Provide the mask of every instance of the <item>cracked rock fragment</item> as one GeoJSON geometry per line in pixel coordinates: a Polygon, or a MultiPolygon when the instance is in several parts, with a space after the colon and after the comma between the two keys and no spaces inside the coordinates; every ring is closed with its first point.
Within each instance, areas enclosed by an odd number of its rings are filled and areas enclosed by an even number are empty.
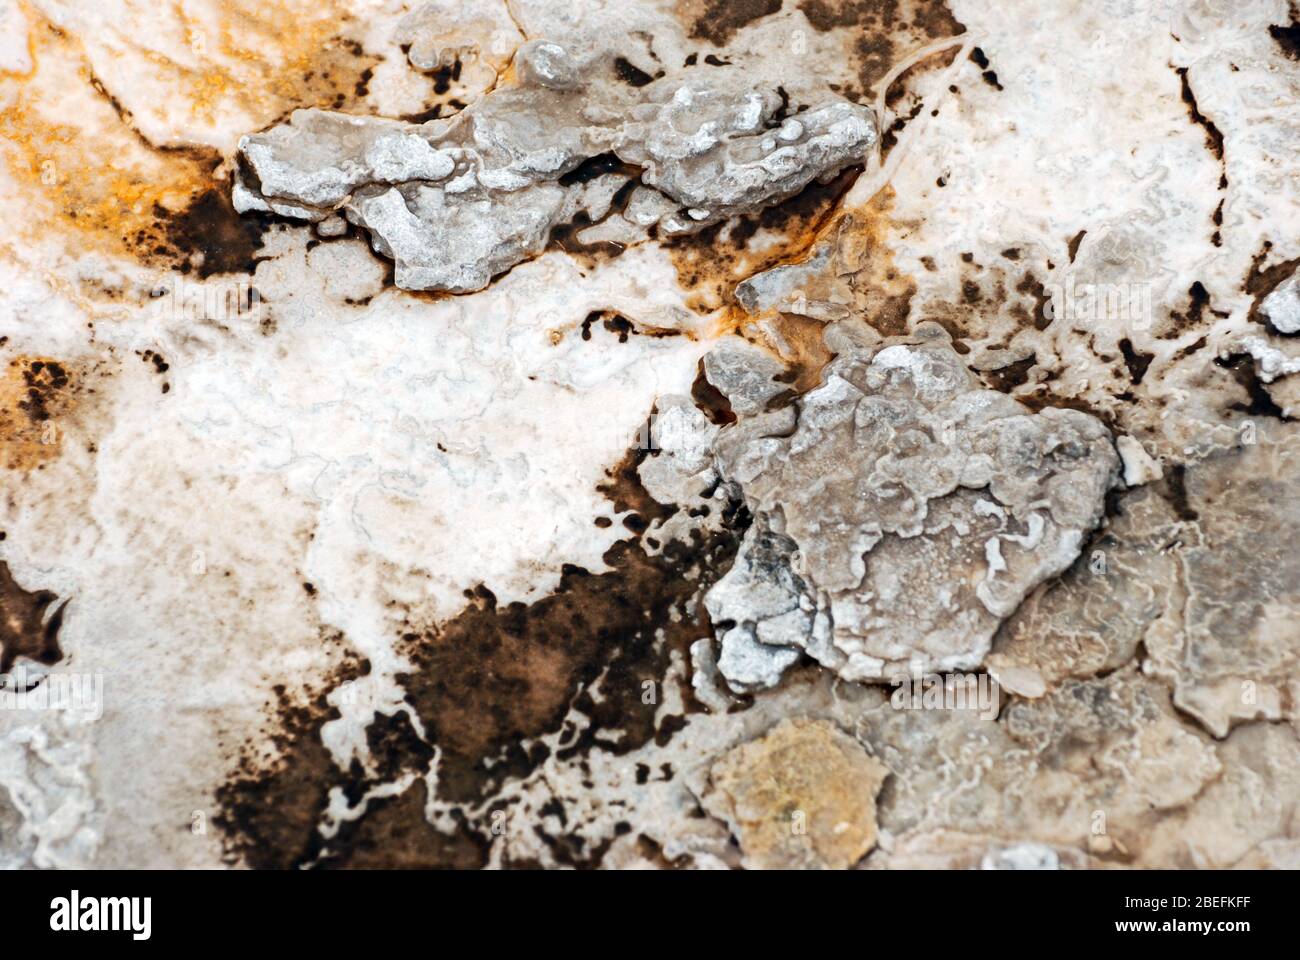
{"type": "MultiPolygon", "coordinates": [[[[771,127],[782,102],[775,92],[718,88],[701,77],[692,77],[679,85],[656,86],[648,101],[632,108],[632,117],[617,134],[613,147],[621,159],[645,167],[644,182],[686,207],[689,220],[700,224],[763,206],[796,194],[815,179],[860,159],[876,139],[871,111],[842,99],[824,103],[771,127]]],[[[672,232],[689,232],[689,225],[683,224],[672,232]]]]}
{"type": "Polygon", "coordinates": [[[709,812],[726,822],[740,842],[745,867],[776,869],[846,869],[861,860],[877,843],[876,797],[890,771],[866,752],[859,743],[825,720],[786,719],[761,738],[737,746],[712,764],[709,787],[702,801],[709,812]]]}
{"type": "MultiPolygon", "coordinates": [[[[587,186],[582,177],[564,179],[585,161],[608,153],[642,169],[641,180],[621,218],[624,241],[643,236],[657,224],[665,235],[691,233],[727,217],[775,204],[863,159],[878,140],[873,111],[825,90],[809,92],[807,110],[782,120],[783,101],[774,90],[752,88],[743,73],[725,74],[705,68],[680,72],[631,91],[594,80],[596,68],[607,66],[608,54],[576,59],[559,43],[537,40],[522,45],[514,57],[518,85],[491,90],[455,117],[418,124],[315,110],[296,110],[287,122],[240,139],[240,168],[233,192],[235,208],[318,222],[338,212],[368,231],[375,251],[394,260],[398,287],[466,293],[485,287],[494,276],[545,249],[552,228],[581,212],[597,222],[610,211],[608,203],[586,209],[587,186]]],[[[604,192],[607,200],[630,177],[619,173],[604,192]]],[[[442,55],[432,50],[419,53],[432,64],[442,55]]]]}
{"type": "MultiPolygon", "coordinates": [[[[723,645],[718,667],[737,690],[773,685],[789,652],[803,651],[849,680],[886,680],[909,671],[969,670],[981,665],[997,627],[1036,585],[1068,568],[1103,515],[1105,493],[1118,483],[1120,462],[1108,431],[1096,418],[1076,410],[1048,408],[1036,414],[1006,395],[980,387],[937,324],[921,324],[912,337],[891,339],[878,346],[831,328],[841,355],[826,368],[823,384],[786,408],[755,414],[719,431],[714,447],[719,475],[740,490],[755,519],[732,571],[710,590],[706,600],[723,645]]],[[[722,377],[715,386],[736,392],[738,379],[722,377]]]]}

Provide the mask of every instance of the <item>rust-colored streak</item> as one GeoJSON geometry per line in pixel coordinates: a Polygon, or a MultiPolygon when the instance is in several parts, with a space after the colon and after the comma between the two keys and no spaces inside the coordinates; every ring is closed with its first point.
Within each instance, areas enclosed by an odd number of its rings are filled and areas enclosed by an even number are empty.
{"type": "Polygon", "coordinates": [[[746,278],[780,264],[801,260],[835,215],[841,201],[863,170],[853,166],[826,183],[813,183],[796,196],[762,211],[714,225],[698,233],[667,241],[666,246],[682,286],[690,292],[689,305],[701,314],[734,304],[734,287],[746,278]]]}
{"type": "MultiPolygon", "coordinates": [[[[781,263],[799,263],[807,260],[814,243],[824,243],[831,249],[831,261],[825,269],[801,279],[799,288],[805,300],[835,304],[862,319],[884,335],[898,335],[908,332],[912,299],[917,289],[915,280],[897,266],[890,241],[899,226],[891,216],[895,195],[892,187],[885,187],[865,204],[847,209],[836,209],[811,231],[801,255],[787,259],[781,263]]],[[[769,319],[763,316],[749,317],[740,310],[736,310],[737,325],[742,327],[754,320],[769,319]]]]}

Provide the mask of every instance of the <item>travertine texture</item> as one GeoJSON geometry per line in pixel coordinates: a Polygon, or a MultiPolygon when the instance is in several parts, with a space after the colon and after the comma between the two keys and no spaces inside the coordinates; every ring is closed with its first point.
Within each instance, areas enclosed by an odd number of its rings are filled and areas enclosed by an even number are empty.
{"type": "MultiPolygon", "coordinates": [[[[1047,408],[1035,414],[1001,393],[980,388],[940,327],[920,325],[914,336],[867,347],[848,336],[827,335],[840,350],[818,387],[786,407],[748,417],[720,432],[715,443],[719,474],[740,489],[755,518],[733,570],[711,590],[706,601],[714,624],[735,624],[722,632],[719,667],[738,690],[771,685],[801,649],[850,680],[887,679],[914,669],[928,672],[977,668],[999,624],[1036,584],[1069,568],[1087,535],[1101,519],[1105,494],[1117,483],[1119,460],[1108,432],[1095,418],[1074,410],[1047,408]]],[[[725,374],[715,386],[731,388],[742,398],[745,383],[725,374]]]]}
{"type": "Polygon", "coordinates": [[[661,2],[657,0],[276,0],[0,2],[0,625],[0,867],[733,867],[774,865],[976,869],[1295,868],[1300,851],[1300,570],[1296,570],[1300,231],[1300,22],[1287,0],[661,2]],[[998,681],[984,710],[894,696],[889,670],[948,669],[933,691],[998,681]],[[60,709],[41,699],[70,681],[103,683],[89,709],[60,709]]]}

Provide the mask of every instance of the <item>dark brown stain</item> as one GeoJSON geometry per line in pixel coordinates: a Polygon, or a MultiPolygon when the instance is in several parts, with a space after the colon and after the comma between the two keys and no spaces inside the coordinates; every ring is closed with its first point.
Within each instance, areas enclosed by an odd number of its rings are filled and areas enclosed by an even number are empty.
{"type": "Polygon", "coordinates": [[[1087,233],[1087,229],[1083,229],[1076,234],[1067,242],[1067,247],[1068,259],[1070,263],[1074,263],[1081,244],[1087,233]]]}
{"type": "Polygon", "coordinates": [[[11,367],[17,367],[23,382],[23,395],[16,405],[32,423],[42,423],[51,419],[51,409],[57,402],[60,395],[69,385],[69,373],[61,363],[51,360],[30,359],[11,361],[11,367]]]}
{"type": "Polygon", "coordinates": [[[1204,348],[1208,343],[1208,338],[1203,336],[1192,343],[1180,349],[1174,356],[1175,362],[1183,360],[1204,348]]]}
{"type": "Polygon", "coordinates": [[[1171,505],[1180,521],[1196,522],[1199,518],[1199,513],[1190,506],[1186,485],[1186,465],[1176,464],[1167,469],[1158,489],[1171,505]]]}
{"type": "MultiPolygon", "coordinates": [[[[884,132],[881,138],[881,156],[887,157],[907,124],[917,117],[925,106],[924,98],[915,88],[915,82],[926,75],[946,69],[956,58],[959,49],[953,47],[933,54],[913,64],[893,81],[885,93],[885,102],[896,118],[884,132]],[[904,116],[901,103],[906,97],[912,101],[910,109],[904,116]]],[[[946,185],[946,180],[940,176],[940,186],[946,185]]],[[[931,115],[937,115],[937,109],[932,109],[931,115]]]]}
{"type": "Polygon", "coordinates": [[[486,865],[489,845],[485,838],[461,820],[451,834],[435,829],[426,821],[424,810],[429,795],[424,780],[417,780],[398,796],[372,799],[361,819],[345,824],[330,844],[330,851],[318,864],[323,869],[479,869],[486,865]]]}
{"type": "Polygon", "coordinates": [[[697,375],[692,385],[691,396],[697,408],[701,410],[712,423],[722,425],[736,422],[737,418],[728,399],[706,377],[702,358],[697,366],[697,375]]]}
{"type": "Polygon", "coordinates": [[[1272,241],[1265,241],[1261,250],[1252,260],[1252,265],[1242,283],[1242,290],[1252,296],[1253,300],[1248,316],[1254,322],[1265,325],[1271,333],[1281,336],[1294,336],[1297,334],[1284,334],[1271,323],[1261,309],[1262,303],[1278,286],[1300,269],[1300,257],[1280,262],[1266,268],[1262,266],[1272,249],[1272,241]]]}
{"type": "Polygon", "coordinates": [[[1254,359],[1250,354],[1231,354],[1225,357],[1215,358],[1215,365],[1229,371],[1240,387],[1246,392],[1248,401],[1244,403],[1238,402],[1230,405],[1229,409],[1251,416],[1261,416],[1275,418],[1284,422],[1293,421],[1297,418],[1286,416],[1282,408],[1278,406],[1257,374],[1254,359]]]}
{"type": "Polygon", "coordinates": [[[969,59],[977,65],[982,71],[982,77],[986,83],[1000,92],[1004,89],[1000,83],[996,73],[990,69],[990,62],[987,56],[980,47],[974,47],[971,52],[969,59]]]}
{"type": "Polygon", "coordinates": [[[608,478],[596,488],[613,506],[617,513],[631,512],[640,518],[639,522],[647,526],[656,522],[663,523],[677,512],[677,505],[660,503],[650,496],[639,479],[639,467],[652,453],[648,446],[630,449],[617,464],[605,472],[608,478]]]}
{"type": "Polygon", "coordinates": [[[1037,279],[1033,274],[1027,273],[1019,282],[1016,287],[1016,291],[1033,298],[1034,306],[1031,316],[1031,321],[1034,328],[1040,331],[1047,329],[1054,320],[1054,312],[1051,295],[1048,291],[1045,284],[1037,279]]]}
{"type": "Polygon", "coordinates": [[[340,771],[322,741],[321,728],[341,714],[325,700],[329,690],[369,673],[369,663],[347,660],[321,689],[309,691],[305,700],[294,698],[284,686],[276,686],[271,724],[266,738],[275,750],[269,762],[264,755],[264,743],[259,739],[244,745],[237,768],[216,791],[217,810],[212,823],[222,832],[225,857],[230,863],[241,861],[254,869],[293,869],[314,862],[322,853],[324,840],[317,828],[327,807],[330,788],[340,784],[349,796],[357,796],[366,778],[363,770],[340,771]]]}
{"type": "MultiPolygon", "coordinates": [[[[634,448],[613,468],[600,488],[619,511],[637,510],[633,536],[615,543],[603,558],[610,569],[599,575],[569,564],[561,569],[561,584],[552,594],[533,603],[500,604],[485,586],[468,591],[466,609],[445,623],[423,628],[410,623],[399,641],[415,668],[399,679],[429,738],[419,737],[405,714],[378,714],[366,733],[374,770],[337,768],[320,739],[323,725],[340,715],[325,699],[329,690],[369,672],[368,663],[347,661],[323,688],[302,700],[279,688],[269,740],[276,751],[268,763],[261,739],[247,744],[238,769],[218,791],[216,825],[223,831],[228,858],[257,868],[478,867],[485,865],[492,834],[489,814],[453,809],[458,825],[450,834],[437,831],[424,817],[427,796],[421,780],[396,797],[369,800],[363,813],[327,842],[317,830],[332,787],[340,787],[353,806],[364,801],[367,789],[408,772],[426,773],[437,747],[439,799],[477,805],[509,778],[524,775],[549,756],[548,747],[522,743],[559,730],[571,708],[589,717],[587,728],[565,739],[561,759],[580,758],[593,749],[621,754],[652,740],[663,743],[684,725],[680,716],[654,720],[664,692],[659,689],[674,654],[684,655],[691,642],[712,632],[698,596],[729,567],[750,517],[739,503],[724,509],[722,531],[668,544],[652,557],[641,548],[642,530],[676,512],[676,506],[656,503],[641,485],[635,469],[652,451],[634,448]],[[643,700],[647,682],[655,684],[653,703],[643,700]],[[599,697],[591,688],[600,679],[599,697]]],[[[561,865],[597,866],[614,837],[632,832],[631,824],[619,823],[612,837],[593,845],[536,824],[531,826],[561,865]]],[[[701,709],[687,691],[687,710],[701,709]]],[[[566,823],[561,803],[552,812],[566,823]]]]}
{"type": "Polygon", "coordinates": [[[241,215],[235,212],[226,188],[214,187],[203,192],[182,212],[172,213],[160,207],[155,210],[159,230],[164,240],[151,251],[156,255],[171,260],[174,267],[187,274],[192,272],[202,279],[218,274],[241,273],[250,274],[255,270],[264,234],[271,222],[271,217],[255,213],[241,215]]]}
{"type": "Polygon", "coordinates": [[[1036,355],[1030,356],[994,370],[981,371],[980,376],[991,388],[1004,393],[1010,393],[1027,382],[1029,374],[1036,363],[1036,355]]]}
{"type": "MultiPolygon", "coordinates": [[[[1071,409],[1090,414],[1102,422],[1113,433],[1123,432],[1120,428],[1113,413],[1109,410],[1099,407],[1080,397],[1054,394],[1048,384],[1044,383],[1025,393],[1019,394],[1014,398],[1035,413],[1050,407],[1071,409]]],[[[1057,374],[1050,370],[1044,379],[1049,382],[1057,378],[1057,374]]]]}
{"type": "MultiPolygon", "coordinates": [[[[563,251],[584,267],[591,269],[600,263],[620,256],[626,249],[624,245],[610,241],[584,242],[577,235],[595,223],[586,211],[579,211],[570,221],[554,226],[548,239],[548,248],[563,251]]],[[[640,168],[619,162],[608,153],[585,160],[566,176],[576,177],[572,182],[585,182],[606,173],[620,173],[629,177],[612,198],[607,217],[622,213],[634,189],[640,182],[640,168]]]]}
{"type": "Polygon", "coordinates": [[[737,31],[757,20],[780,11],[782,6],[782,0],[687,0],[679,5],[682,14],[688,19],[689,35],[692,39],[705,40],[716,46],[722,46],[729,42],[737,31]]]}
{"type": "Polygon", "coordinates": [[[936,303],[927,314],[926,319],[940,325],[949,335],[953,342],[953,349],[960,354],[965,355],[971,351],[967,341],[972,338],[968,325],[969,317],[958,311],[942,309],[936,303]]]}
{"type": "Polygon", "coordinates": [[[1292,21],[1288,26],[1276,25],[1270,25],[1268,29],[1269,34],[1278,45],[1285,56],[1293,60],[1300,60],[1300,22],[1292,21]]]}
{"type": "Polygon", "coordinates": [[[1222,162],[1224,158],[1224,137],[1215,123],[1200,112],[1195,96],[1190,86],[1187,68],[1175,68],[1180,79],[1181,91],[1181,97],[1188,110],[1191,121],[1205,129],[1207,147],[1216,159],[1222,162]]]}
{"type": "Polygon", "coordinates": [[[868,100],[875,96],[875,86],[907,52],[926,42],[960,35],[967,29],[956,20],[944,0],[801,0],[798,7],[813,28],[820,32],[843,31],[849,39],[848,50],[857,67],[859,89],[842,91],[851,98],[868,100]]]}
{"type": "Polygon", "coordinates": [[[1202,326],[1207,312],[1219,319],[1225,318],[1228,314],[1212,307],[1209,293],[1201,281],[1196,281],[1188,289],[1188,307],[1184,310],[1171,310],[1169,316],[1169,324],[1160,335],[1160,339],[1172,339],[1202,326]]]}
{"type": "Polygon", "coordinates": [[[1136,350],[1129,338],[1122,338],[1119,344],[1132,384],[1137,385],[1142,382],[1151,363],[1154,358],[1154,354],[1136,350]]]}
{"type": "Polygon", "coordinates": [[[47,590],[28,591],[18,584],[13,577],[7,563],[0,561],[0,675],[8,674],[19,657],[27,658],[49,667],[61,660],[63,655],[58,644],[58,634],[61,628],[67,601],[59,605],[46,617],[50,608],[58,599],[57,595],[47,590]]]}
{"type": "Polygon", "coordinates": [[[409,123],[422,124],[442,117],[444,106],[443,104],[434,104],[422,110],[412,113],[401,115],[398,119],[402,120],[409,123]]]}
{"type": "Polygon", "coordinates": [[[359,75],[354,87],[354,95],[359,99],[366,97],[369,92],[369,83],[373,77],[373,68],[365,68],[359,75]]]}
{"type": "Polygon", "coordinates": [[[616,337],[619,343],[627,343],[631,336],[640,335],[656,338],[664,338],[682,335],[679,331],[656,328],[640,328],[631,320],[616,311],[592,311],[582,320],[580,337],[585,341],[591,341],[593,327],[598,323],[606,331],[616,337]]]}
{"type": "Polygon", "coordinates": [[[448,93],[453,82],[459,82],[463,67],[458,57],[452,64],[441,66],[427,72],[433,81],[435,94],[441,95],[448,93]]]}
{"type": "Polygon", "coordinates": [[[462,804],[489,797],[506,778],[523,776],[549,755],[543,746],[524,747],[523,742],[560,729],[568,711],[575,708],[591,720],[559,753],[562,760],[596,748],[621,754],[672,732],[655,726],[656,704],[643,702],[646,682],[660,683],[674,649],[683,655],[690,643],[711,633],[706,616],[696,602],[698,591],[730,566],[748,515],[734,506],[723,534],[700,535],[693,544],[668,543],[661,555],[648,556],[637,542],[650,523],[676,512],[674,506],[655,503],[641,485],[634,468],[649,452],[636,449],[614,470],[602,490],[619,511],[635,508],[641,521],[628,526],[635,535],[612,546],[602,559],[611,570],[597,574],[573,565],[562,566],[560,584],[552,594],[536,602],[501,605],[484,586],[470,592],[468,607],[449,622],[427,629],[410,628],[403,638],[404,650],[416,669],[399,679],[439,754],[439,797],[462,804]],[[599,699],[590,689],[600,677],[599,699]]]}
{"type": "Polygon", "coordinates": [[[925,105],[919,99],[906,116],[898,116],[881,137],[881,148],[882,158],[887,157],[893,147],[897,144],[898,136],[912,120],[916,118],[925,105]]]}
{"type": "Polygon", "coordinates": [[[0,468],[24,473],[45,468],[46,464],[60,456],[63,446],[64,426],[75,421],[75,415],[80,403],[96,392],[90,384],[93,373],[101,371],[106,364],[98,361],[66,362],[49,357],[24,355],[12,357],[0,368],[0,468]]]}
{"type": "Polygon", "coordinates": [[[639,88],[649,84],[659,76],[663,76],[662,70],[656,75],[652,75],[633,64],[624,57],[617,57],[614,62],[615,73],[622,82],[630,86],[639,88]]]}

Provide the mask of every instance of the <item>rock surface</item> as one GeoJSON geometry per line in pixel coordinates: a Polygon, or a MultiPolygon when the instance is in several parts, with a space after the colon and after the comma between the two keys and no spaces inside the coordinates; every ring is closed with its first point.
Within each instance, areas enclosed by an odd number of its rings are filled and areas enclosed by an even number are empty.
{"type": "Polygon", "coordinates": [[[241,139],[238,152],[244,166],[234,186],[235,209],[319,221],[338,210],[369,233],[375,251],[394,261],[399,288],[463,293],[484,288],[495,276],[545,249],[553,228],[581,213],[590,221],[603,219],[609,209],[591,210],[588,183],[574,176],[581,164],[607,154],[640,168],[643,187],[635,209],[658,207],[663,213],[632,217],[642,230],[660,226],[666,235],[691,233],[725,218],[763,208],[795,195],[810,183],[864,160],[878,140],[872,111],[826,91],[806,111],[780,119],[783,103],[773,92],[746,87],[744,77],[701,67],[636,88],[636,96],[593,82],[593,76],[613,55],[597,54],[578,59],[554,41],[531,41],[519,47],[513,61],[519,85],[494,90],[452,119],[413,124],[313,110],[295,112],[286,124],[241,139]],[[645,186],[661,196],[644,196],[645,186]]]}
{"type": "Polygon", "coordinates": [[[876,798],[888,773],[887,768],[866,753],[858,742],[825,721],[785,720],[764,736],[741,745],[720,757],[710,769],[710,792],[703,797],[707,809],[728,822],[740,842],[745,866],[752,869],[842,869],[853,866],[876,845],[876,798]]]}
{"type": "Polygon", "coordinates": [[[7,868],[737,868],[768,865],[974,869],[1294,868],[1300,848],[1300,572],[1296,568],[1300,361],[1294,310],[1300,254],[1300,81],[1286,0],[768,2],[498,1],[0,2],[0,624],[0,866],[7,868]],[[891,686],[891,671],[922,674],[921,697],[891,686]]]}
{"type": "MultiPolygon", "coordinates": [[[[715,449],[720,477],[737,487],[756,520],[731,571],[709,593],[705,601],[714,624],[735,623],[722,632],[719,668],[737,690],[772,686],[801,649],[848,680],[885,680],[911,672],[971,670],[981,665],[996,630],[1036,585],[1068,569],[1102,516],[1105,495],[1117,482],[1119,460],[1108,432],[1097,419],[1074,410],[1047,408],[1035,414],[997,391],[982,388],[965,367],[942,328],[920,324],[913,336],[867,348],[832,329],[826,336],[842,349],[823,373],[823,384],[784,408],[748,417],[718,433],[715,449]]],[[[746,384],[723,376],[720,383],[735,390],[734,410],[746,384]]]]}

